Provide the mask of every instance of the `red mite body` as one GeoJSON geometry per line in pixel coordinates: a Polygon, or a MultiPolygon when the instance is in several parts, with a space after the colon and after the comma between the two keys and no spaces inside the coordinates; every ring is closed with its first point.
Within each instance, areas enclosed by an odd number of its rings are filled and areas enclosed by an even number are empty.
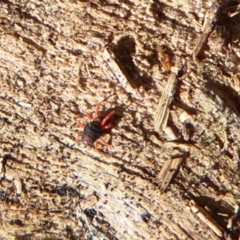
{"type": "Polygon", "coordinates": [[[81,140],[85,145],[93,146],[94,142],[98,139],[99,139],[102,134],[101,125],[99,121],[94,121],[87,123],[87,124],[83,132],[81,140]]]}
{"type": "MultiPolygon", "coordinates": [[[[100,139],[103,133],[107,130],[111,130],[112,126],[112,124],[110,121],[113,116],[116,112],[113,110],[107,114],[104,118],[100,118],[99,115],[99,109],[102,103],[101,101],[99,104],[97,104],[95,112],[92,114],[85,114],[88,118],[90,120],[85,127],[82,133],[79,133],[76,140],[81,140],[82,143],[87,146],[94,146],[96,150],[97,148],[97,143],[98,139],[100,139]]],[[[77,122],[78,127],[82,127],[82,123],[77,122]]]]}

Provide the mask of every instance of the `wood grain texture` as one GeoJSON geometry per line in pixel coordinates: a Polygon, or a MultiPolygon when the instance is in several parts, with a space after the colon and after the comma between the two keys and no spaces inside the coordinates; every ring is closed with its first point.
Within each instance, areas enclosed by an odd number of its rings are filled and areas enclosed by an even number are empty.
{"type": "MultiPolygon", "coordinates": [[[[229,220],[234,214],[235,205],[239,205],[239,151],[240,127],[239,62],[239,31],[233,22],[231,26],[232,42],[225,51],[221,46],[224,40],[214,31],[210,36],[203,50],[203,61],[193,62],[192,53],[202,29],[204,15],[214,1],[174,1],[127,1],[117,0],[113,1],[3,0],[0,4],[0,81],[1,85],[0,100],[0,178],[0,239],[138,239],[154,240],[181,239],[221,239],[199,217],[191,212],[189,203],[192,199],[207,212],[225,231],[229,220]],[[168,124],[181,136],[188,130],[189,134],[186,141],[182,136],[177,142],[169,142],[165,132],[154,132],[154,115],[170,73],[166,73],[158,58],[157,48],[165,45],[173,54],[176,69],[186,63],[186,77],[179,83],[171,105],[168,124]],[[110,150],[104,147],[98,152],[74,141],[80,129],[75,126],[78,118],[83,124],[87,122],[84,113],[94,111],[96,103],[113,94],[103,105],[103,114],[114,108],[116,112],[116,123],[110,134],[114,148],[110,150]],[[138,90],[143,100],[138,100],[128,93],[108,69],[102,56],[106,46],[110,47],[138,90]],[[181,166],[177,175],[162,195],[155,180],[165,161],[187,152],[188,156],[181,166]],[[190,116],[186,123],[180,119],[184,114],[190,116]]],[[[238,239],[240,220],[236,218],[233,224],[233,232],[229,234],[228,239],[238,239]]],[[[240,19],[237,14],[231,21],[240,19]]]]}

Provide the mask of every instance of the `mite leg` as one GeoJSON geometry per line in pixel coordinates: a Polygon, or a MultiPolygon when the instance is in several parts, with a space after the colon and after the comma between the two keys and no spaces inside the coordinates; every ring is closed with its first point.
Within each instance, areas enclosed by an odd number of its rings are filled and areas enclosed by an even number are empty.
{"type": "Polygon", "coordinates": [[[84,124],[81,123],[79,119],[78,121],[77,119],[76,126],[80,128],[84,128],[84,124]]]}
{"type": "Polygon", "coordinates": [[[112,123],[108,123],[106,124],[100,127],[102,128],[100,129],[107,130],[112,128],[112,123]]]}
{"type": "Polygon", "coordinates": [[[92,117],[93,119],[97,119],[99,115],[100,108],[102,104],[102,102],[101,102],[97,104],[96,107],[95,111],[92,117]]]}
{"type": "Polygon", "coordinates": [[[81,132],[79,133],[78,133],[76,137],[76,141],[80,141],[82,136],[82,132],[81,132]]]}
{"type": "Polygon", "coordinates": [[[84,113],[85,116],[91,121],[94,119],[93,115],[89,113],[84,113]]]}
{"type": "Polygon", "coordinates": [[[113,109],[101,122],[101,126],[103,126],[104,128],[104,126],[109,119],[115,114],[115,112],[113,109]]]}
{"type": "Polygon", "coordinates": [[[113,148],[111,143],[106,142],[103,138],[102,138],[98,139],[98,140],[94,142],[94,149],[97,151],[99,151],[98,148],[100,144],[103,145],[107,146],[108,149],[112,149],[113,148]]]}
{"type": "Polygon", "coordinates": [[[108,149],[112,149],[113,147],[111,143],[107,142],[103,139],[103,138],[102,136],[99,140],[99,142],[102,142],[100,143],[108,147],[108,149]]]}
{"type": "Polygon", "coordinates": [[[96,150],[98,152],[99,151],[98,148],[99,144],[96,140],[93,145],[94,145],[95,152],[96,150]]]}

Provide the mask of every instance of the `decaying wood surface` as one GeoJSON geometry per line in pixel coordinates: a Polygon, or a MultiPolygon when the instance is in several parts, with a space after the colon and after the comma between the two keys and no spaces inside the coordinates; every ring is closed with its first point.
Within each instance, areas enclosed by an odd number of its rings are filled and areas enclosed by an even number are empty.
{"type": "MultiPolygon", "coordinates": [[[[209,35],[201,48],[202,61],[193,61],[193,52],[203,31],[204,16],[215,2],[211,0],[203,1],[183,0],[177,1],[121,0],[89,1],[31,0],[2,0],[0,4],[0,77],[1,81],[0,104],[0,131],[1,135],[0,156],[0,239],[144,239],[148,240],[187,239],[223,239],[213,230],[215,225],[225,239],[239,239],[240,220],[236,210],[239,204],[240,164],[240,77],[239,70],[240,48],[239,14],[231,14],[231,19],[227,21],[222,20],[209,35]],[[115,108],[114,128],[106,138],[110,138],[114,147],[110,149],[103,147],[99,152],[74,141],[80,129],[76,128],[76,120],[87,123],[84,113],[93,111],[97,103],[111,95],[103,105],[103,113],[115,108]],[[154,131],[154,116],[166,84],[170,76],[167,65],[158,58],[158,46],[164,46],[169,50],[177,66],[186,65],[186,77],[179,82],[171,103],[168,123],[178,137],[176,141],[170,141],[165,131],[154,131]],[[177,174],[162,194],[156,180],[165,162],[187,153],[187,157],[182,163],[177,174]],[[128,91],[116,75],[102,56],[105,48],[109,48],[124,71],[119,71],[134,83],[134,90],[141,96],[142,101],[128,91]],[[209,221],[214,223],[212,228],[199,217],[199,210],[209,221]],[[193,211],[193,202],[199,207],[193,211]]],[[[221,1],[220,6],[232,6],[231,2],[221,1]]]]}

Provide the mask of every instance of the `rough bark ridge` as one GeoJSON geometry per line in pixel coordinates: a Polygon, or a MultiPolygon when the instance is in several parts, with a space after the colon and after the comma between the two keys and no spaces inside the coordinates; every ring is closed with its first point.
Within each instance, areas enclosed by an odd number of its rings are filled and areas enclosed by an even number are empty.
{"type": "MultiPolygon", "coordinates": [[[[204,15],[213,2],[188,0],[172,1],[128,1],[121,0],[107,1],[13,0],[2,0],[0,4],[0,71],[1,87],[0,98],[1,152],[0,216],[1,224],[0,239],[161,239],[221,239],[191,208],[191,200],[195,200],[225,231],[230,217],[234,215],[234,209],[239,203],[239,160],[240,116],[239,39],[239,31],[231,24],[231,49],[223,49],[224,35],[214,31],[206,43],[203,60],[198,63],[193,61],[191,55],[197,39],[201,33],[204,15]],[[76,120],[86,123],[83,112],[92,112],[98,102],[113,94],[103,105],[103,113],[115,108],[116,112],[116,123],[111,133],[113,149],[102,148],[99,152],[75,142],[75,137],[80,130],[76,128],[76,120]],[[158,58],[158,46],[168,49],[177,69],[185,63],[187,75],[178,85],[171,107],[168,125],[173,128],[179,141],[169,142],[169,137],[165,132],[156,133],[153,129],[153,117],[164,87],[170,75],[165,66],[164,61],[158,58]],[[139,100],[127,92],[103,59],[102,54],[107,44],[135,84],[143,100],[139,100]],[[176,177],[165,192],[161,194],[156,179],[164,163],[182,154],[186,156],[176,177]]],[[[240,221],[236,218],[229,238],[237,238],[237,231],[240,227],[240,221]]],[[[239,16],[232,16],[233,20],[239,21],[239,16]]]]}

